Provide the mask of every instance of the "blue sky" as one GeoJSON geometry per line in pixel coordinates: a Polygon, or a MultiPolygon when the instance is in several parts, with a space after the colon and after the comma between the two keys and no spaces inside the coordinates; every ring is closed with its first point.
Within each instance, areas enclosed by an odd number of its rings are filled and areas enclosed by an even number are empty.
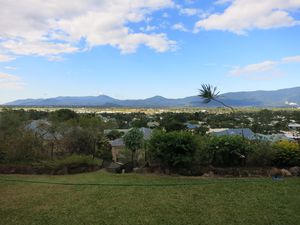
{"type": "Polygon", "coordinates": [[[254,90],[269,90],[300,86],[300,0],[220,0],[216,1],[200,0],[173,1],[167,0],[76,0],[72,2],[53,0],[46,1],[34,0],[23,0],[21,3],[15,0],[0,2],[0,103],[26,98],[46,98],[58,96],[81,96],[105,94],[122,99],[145,98],[157,95],[174,98],[195,95],[202,83],[209,83],[219,87],[222,92],[254,90]]]}

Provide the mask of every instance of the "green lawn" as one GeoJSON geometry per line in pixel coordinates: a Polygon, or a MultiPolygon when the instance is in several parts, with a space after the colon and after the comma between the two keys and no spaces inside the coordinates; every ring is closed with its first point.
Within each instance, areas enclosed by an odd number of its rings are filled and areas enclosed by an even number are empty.
{"type": "Polygon", "coordinates": [[[121,175],[96,172],[84,174],[64,176],[38,176],[16,175],[0,175],[0,225],[41,225],[46,224],[61,225],[76,224],[97,225],[136,225],[140,224],[167,225],[187,225],[191,224],[212,225],[233,225],[237,224],[246,225],[260,225],[264,224],[293,225],[300,224],[300,178],[292,178],[274,182],[269,178],[237,179],[215,179],[189,178],[131,174],[121,175]]]}

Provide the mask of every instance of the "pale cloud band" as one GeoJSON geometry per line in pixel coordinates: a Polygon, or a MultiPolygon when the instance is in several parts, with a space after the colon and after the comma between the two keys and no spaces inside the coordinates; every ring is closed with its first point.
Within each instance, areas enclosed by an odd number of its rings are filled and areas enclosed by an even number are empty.
{"type": "Polygon", "coordinates": [[[16,58],[9,55],[1,54],[0,52],[0,62],[6,62],[11,61],[15,59],[16,58]]]}
{"type": "Polygon", "coordinates": [[[275,65],[277,65],[277,62],[273,61],[263,61],[265,62],[255,63],[257,64],[252,64],[242,67],[237,67],[230,71],[230,74],[235,76],[239,76],[245,74],[249,74],[253,73],[262,72],[268,71],[274,68],[275,65]]]}
{"type": "Polygon", "coordinates": [[[6,89],[19,90],[23,89],[24,85],[24,84],[25,83],[21,82],[21,78],[18,76],[5,73],[0,73],[0,88],[2,89],[6,89]]]}
{"type": "Polygon", "coordinates": [[[293,56],[282,58],[282,62],[289,63],[294,63],[292,62],[297,63],[299,62],[300,64],[300,55],[298,56],[293,56]]]}
{"type": "Polygon", "coordinates": [[[300,63],[300,55],[296,56],[293,56],[285,57],[281,59],[278,61],[271,61],[269,60],[262,62],[254,64],[250,64],[243,67],[236,66],[236,67],[229,72],[229,74],[235,76],[239,76],[243,75],[259,73],[269,71],[274,70],[277,65],[283,64],[296,63],[300,63]]]}

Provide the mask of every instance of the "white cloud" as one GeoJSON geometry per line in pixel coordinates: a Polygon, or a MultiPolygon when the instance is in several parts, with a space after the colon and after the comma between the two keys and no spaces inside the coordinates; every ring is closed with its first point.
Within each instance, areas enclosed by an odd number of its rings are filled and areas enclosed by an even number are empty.
{"type": "Polygon", "coordinates": [[[200,10],[196,8],[181,8],[179,11],[180,15],[181,14],[189,16],[193,16],[196,15],[200,13],[200,10]]]}
{"type": "Polygon", "coordinates": [[[244,74],[248,74],[262,72],[269,71],[274,68],[274,67],[277,63],[278,62],[270,61],[264,61],[264,62],[253,64],[248,65],[243,67],[237,67],[230,71],[230,74],[235,76],[239,76],[244,74]]]}
{"type": "Polygon", "coordinates": [[[0,62],[6,62],[14,60],[15,58],[11,56],[3,54],[0,53],[0,62]]]}
{"type": "Polygon", "coordinates": [[[195,31],[199,31],[199,29],[212,30],[217,30],[228,31],[233,32],[237,34],[244,34],[248,31],[254,29],[266,29],[282,27],[288,27],[292,26],[299,25],[299,21],[292,17],[290,13],[291,11],[296,10],[300,8],[300,1],[298,0],[238,0],[233,0],[231,4],[227,7],[223,13],[215,13],[209,16],[205,19],[199,20],[195,25],[195,31]]]}
{"type": "Polygon", "coordinates": [[[0,73],[0,79],[3,80],[8,80],[15,81],[19,79],[20,78],[14,75],[4,73],[0,73]]]}
{"type": "Polygon", "coordinates": [[[298,104],[294,102],[290,102],[286,101],[285,104],[293,107],[297,107],[298,105],[298,104]]]}
{"type": "Polygon", "coordinates": [[[186,32],[188,32],[188,29],[181,23],[178,23],[174,24],[171,28],[175,30],[186,32]]]}
{"type": "Polygon", "coordinates": [[[0,88],[3,89],[9,89],[18,90],[23,89],[24,85],[25,84],[21,82],[21,78],[18,76],[5,73],[0,73],[0,88]]]}
{"type": "Polygon", "coordinates": [[[54,43],[39,41],[31,41],[27,40],[21,41],[23,40],[16,41],[12,40],[8,40],[1,43],[2,47],[11,51],[15,54],[18,55],[31,55],[46,56],[50,55],[51,56],[60,54],[65,53],[71,53],[75,52],[79,50],[77,47],[73,47],[71,44],[65,43],[54,43]]]}
{"type": "Polygon", "coordinates": [[[293,56],[282,58],[282,62],[287,63],[295,63],[300,62],[300,55],[296,56],[293,56]]]}
{"type": "Polygon", "coordinates": [[[216,5],[222,5],[227,4],[232,2],[234,0],[217,0],[217,1],[213,3],[216,5]]]}
{"type": "Polygon", "coordinates": [[[158,29],[158,27],[156,26],[146,25],[148,26],[140,28],[141,31],[148,32],[153,31],[158,29]]]}
{"type": "Polygon", "coordinates": [[[243,76],[263,78],[278,77],[284,75],[284,73],[280,71],[276,68],[278,65],[284,65],[292,63],[300,63],[300,55],[298,56],[292,56],[284,57],[276,61],[267,60],[262,62],[256,63],[243,66],[234,66],[232,70],[229,71],[229,74],[233,76],[243,76]]]}
{"type": "Polygon", "coordinates": [[[18,68],[10,66],[5,66],[4,69],[9,70],[16,70],[18,68]]]}
{"type": "Polygon", "coordinates": [[[173,0],[78,0],[73,2],[57,0],[50,0],[46,1],[40,0],[0,0],[0,61],[6,61],[13,59],[3,52],[13,55],[33,55],[44,56],[50,58],[63,54],[76,52],[88,48],[104,45],[109,45],[120,49],[122,53],[130,53],[135,52],[140,45],[145,45],[153,49],[158,52],[164,52],[172,49],[176,43],[168,38],[165,33],[150,34],[146,34],[142,32],[133,32],[130,28],[130,24],[146,21],[148,16],[155,11],[174,6],[173,0]],[[81,45],[85,42],[85,46],[81,45]]]}

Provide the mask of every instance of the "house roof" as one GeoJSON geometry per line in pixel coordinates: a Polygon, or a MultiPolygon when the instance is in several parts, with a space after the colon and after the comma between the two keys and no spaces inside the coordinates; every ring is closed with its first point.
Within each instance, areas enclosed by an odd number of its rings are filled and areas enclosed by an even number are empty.
{"type": "Polygon", "coordinates": [[[143,127],[139,129],[143,134],[143,136],[145,140],[149,140],[151,137],[153,131],[151,130],[153,129],[143,127]]]}
{"type": "Polygon", "coordinates": [[[287,125],[289,126],[287,127],[294,128],[300,128],[300,124],[295,123],[291,123],[287,125]]]}
{"type": "Polygon", "coordinates": [[[212,134],[223,131],[228,130],[228,128],[209,128],[209,131],[207,131],[208,134],[212,134]]]}
{"type": "Polygon", "coordinates": [[[229,129],[217,132],[212,132],[213,135],[220,136],[228,135],[231,136],[236,135],[243,136],[248,139],[256,139],[255,136],[255,134],[251,129],[247,128],[240,128],[236,129],[229,129]]]}
{"type": "Polygon", "coordinates": [[[42,137],[45,140],[50,140],[48,141],[60,139],[62,138],[62,135],[56,132],[52,133],[47,130],[53,124],[47,120],[41,119],[39,120],[34,120],[30,122],[30,123],[25,126],[26,129],[30,130],[35,133],[42,137]]]}
{"type": "Polygon", "coordinates": [[[188,130],[189,129],[196,129],[200,127],[200,125],[198,124],[185,123],[185,124],[188,130]]]}
{"type": "Polygon", "coordinates": [[[158,127],[160,124],[158,122],[154,121],[155,122],[148,122],[147,125],[149,127],[158,127]]]}
{"type": "Polygon", "coordinates": [[[256,139],[261,140],[271,141],[274,142],[281,140],[289,140],[289,139],[286,135],[282,134],[273,134],[269,135],[259,134],[260,133],[256,134],[256,139]]]}
{"type": "Polygon", "coordinates": [[[123,139],[124,138],[120,138],[116,139],[112,141],[110,141],[111,146],[114,147],[121,147],[125,146],[123,139]]]}
{"type": "MultiPolygon", "coordinates": [[[[149,140],[151,137],[153,131],[151,130],[153,129],[143,127],[138,129],[143,133],[143,136],[144,140],[149,140]]],[[[124,147],[125,145],[123,138],[122,137],[111,141],[110,142],[111,146],[114,147],[124,147]]]]}

